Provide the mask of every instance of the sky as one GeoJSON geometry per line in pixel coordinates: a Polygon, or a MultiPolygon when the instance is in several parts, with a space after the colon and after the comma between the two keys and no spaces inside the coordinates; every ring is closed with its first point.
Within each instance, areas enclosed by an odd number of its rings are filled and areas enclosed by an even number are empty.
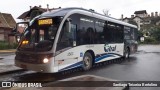
{"type": "Polygon", "coordinates": [[[4,1],[0,3],[0,12],[3,13],[8,13],[12,14],[12,15],[16,21],[18,21],[17,18],[19,16],[24,12],[29,10],[30,8],[30,6],[37,6],[41,5],[44,8],[48,7],[47,6],[48,3],[49,5],[50,9],[51,8],[55,7],[53,8],[63,7],[61,8],[70,7],[79,7],[87,9],[92,9],[99,13],[103,14],[103,11],[108,11],[108,12],[110,16],[118,19],[122,17],[121,16],[123,13],[124,17],[131,17],[132,13],[133,15],[135,11],[143,10],[147,10],[147,13],[150,14],[152,13],[150,12],[159,12],[160,14],[160,6],[159,8],[160,1],[158,0],[4,0],[4,1]]]}

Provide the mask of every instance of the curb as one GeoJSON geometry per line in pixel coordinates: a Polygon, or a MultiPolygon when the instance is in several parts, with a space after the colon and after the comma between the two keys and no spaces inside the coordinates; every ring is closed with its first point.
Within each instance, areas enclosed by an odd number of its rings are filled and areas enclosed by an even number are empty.
{"type": "Polygon", "coordinates": [[[28,71],[25,69],[18,69],[9,71],[0,72],[0,77],[2,75],[14,73],[24,71],[28,71]]]}
{"type": "Polygon", "coordinates": [[[15,52],[0,52],[0,54],[12,53],[17,53],[15,52]]]}
{"type": "Polygon", "coordinates": [[[0,50],[0,54],[7,53],[15,53],[16,51],[16,49],[9,49],[7,50],[0,50]]]}

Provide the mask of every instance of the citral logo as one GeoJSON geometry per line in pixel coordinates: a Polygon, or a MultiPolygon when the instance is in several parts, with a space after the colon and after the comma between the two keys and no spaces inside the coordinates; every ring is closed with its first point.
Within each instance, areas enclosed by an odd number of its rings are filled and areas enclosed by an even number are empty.
{"type": "Polygon", "coordinates": [[[112,45],[105,44],[104,49],[105,52],[111,52],[116,50],[116,45],[114,46],[110,46],[112,45]]]}

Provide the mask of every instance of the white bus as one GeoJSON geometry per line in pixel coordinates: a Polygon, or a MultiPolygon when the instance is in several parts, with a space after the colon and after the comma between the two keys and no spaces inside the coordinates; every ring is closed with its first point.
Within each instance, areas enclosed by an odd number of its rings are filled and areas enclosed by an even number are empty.
{"type": "Polygon", "coordinates": [[[71,69],[77,67],[81,67],[85,70],[89,70],[95,63],[99,63],[105,61],[123,57],[128,58],[131,53],[136,52],[137,48],[136,36],[137,28],[135,25],[132,25],[113,18],[102,15],[97,13],[93,11],[80,8],[63,8],[55,10],[48,12],[46,12],[36,17],[30,22],[28,26],[25,30],[22,36],[18,47],[16,53],[15,61],[15,65],[19,67],[40,72],[46,72],[53,73],[71,69]]]}

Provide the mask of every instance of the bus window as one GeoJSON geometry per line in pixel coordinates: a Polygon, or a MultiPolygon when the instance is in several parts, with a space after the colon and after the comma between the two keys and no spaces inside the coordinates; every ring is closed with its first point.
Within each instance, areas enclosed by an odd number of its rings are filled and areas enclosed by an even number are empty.
{"type": "Polygon", "coordinates": [[[124,30],[124,39],[127,40],[131,40],[131,28],[130,27],[126,27],[125,25],[124,30]]]}
{"type": "Polygon", "coordinates": [[[49,27],[48,31],[49,39],[54,40],[56,35],[56,32],[58,29],[59,28],[52,25],[53,26],[49,27]]]}
{"type": "Polygon", "coordinates": [[[95,37],[93,28],[92,27],[88,27],[84,37],[84,42],[85,40],[84,44],[94,44],[94,37],[95,37]]]}
{"type": "Polygon", "coordinates": [[[71,24],[71,37],[73,40],[73,46],[76,46],[76,36],[77,26],[75,24],[71,24]]]}
{"type": "Polygon", "coordinates": [[[100,20],[96,20],[95,23],[95,43],[98,44],[104,44],[105,42],[103,30],[104,30],[104,21],[100,20]]]}
{"type": "Polygon", "coordinates": [[[22,40],[20,45],[18,49],[21,50],[26,50],[35,51],[33,50],[39,51],[47,51],[51,49],[55,39],[58,28],[60,23],[61,17],[55,17],[51,18],[44,18],[35,20],[31,25],[30,23],[30,26],[25,30],[21,40],[22,40]],[[48,46],[46,45],[47,43],[48,45],[48,46]],[[27,43],[25,43],[26,42],[27,40],[27,43]],[[23,42],[24,40],[24,43],[23,42]],[[42,49],[43,47],[43,50],[42,49]],[[48,49],[45,49],[46,48],[48,49]]]}
{"type": "Polygon", "coordinates": [[[123,26],[115,23],[110,22],[106,22],[104,28],[105,39],[107,43],[122,43],[123,41],[123,26]]]}
{"type": "Polygon", "coordinates": [[[81,45],[90,44],[94,44],[94,37],[95,39],[94,35],[95,37],[94,33],[95,35],[94,28],[94,21],[92,17],[84,16],[82,15],[80,18],[80,29],[78,31],[79,37],[77,38],[81,41],[78,41],[78,44],[81,45]]]}
{"type": "Polygon", "coordinates": [[[40,41],[44,40],[44,30],[40,30],[40,41]]]}
{"type": "Polygon", "coordinates": [[[66,21],[63,26],[61,31],[58,43],[57,47],[57,51],[60,50],[71,47],[75,46],[76,42],[76,25],[72,24],[71,23],[71,28],[70,29],[72,30],[68,30],[65,28],[69,28],[68,27],[66,23],[69,21],[66,21]]]}

